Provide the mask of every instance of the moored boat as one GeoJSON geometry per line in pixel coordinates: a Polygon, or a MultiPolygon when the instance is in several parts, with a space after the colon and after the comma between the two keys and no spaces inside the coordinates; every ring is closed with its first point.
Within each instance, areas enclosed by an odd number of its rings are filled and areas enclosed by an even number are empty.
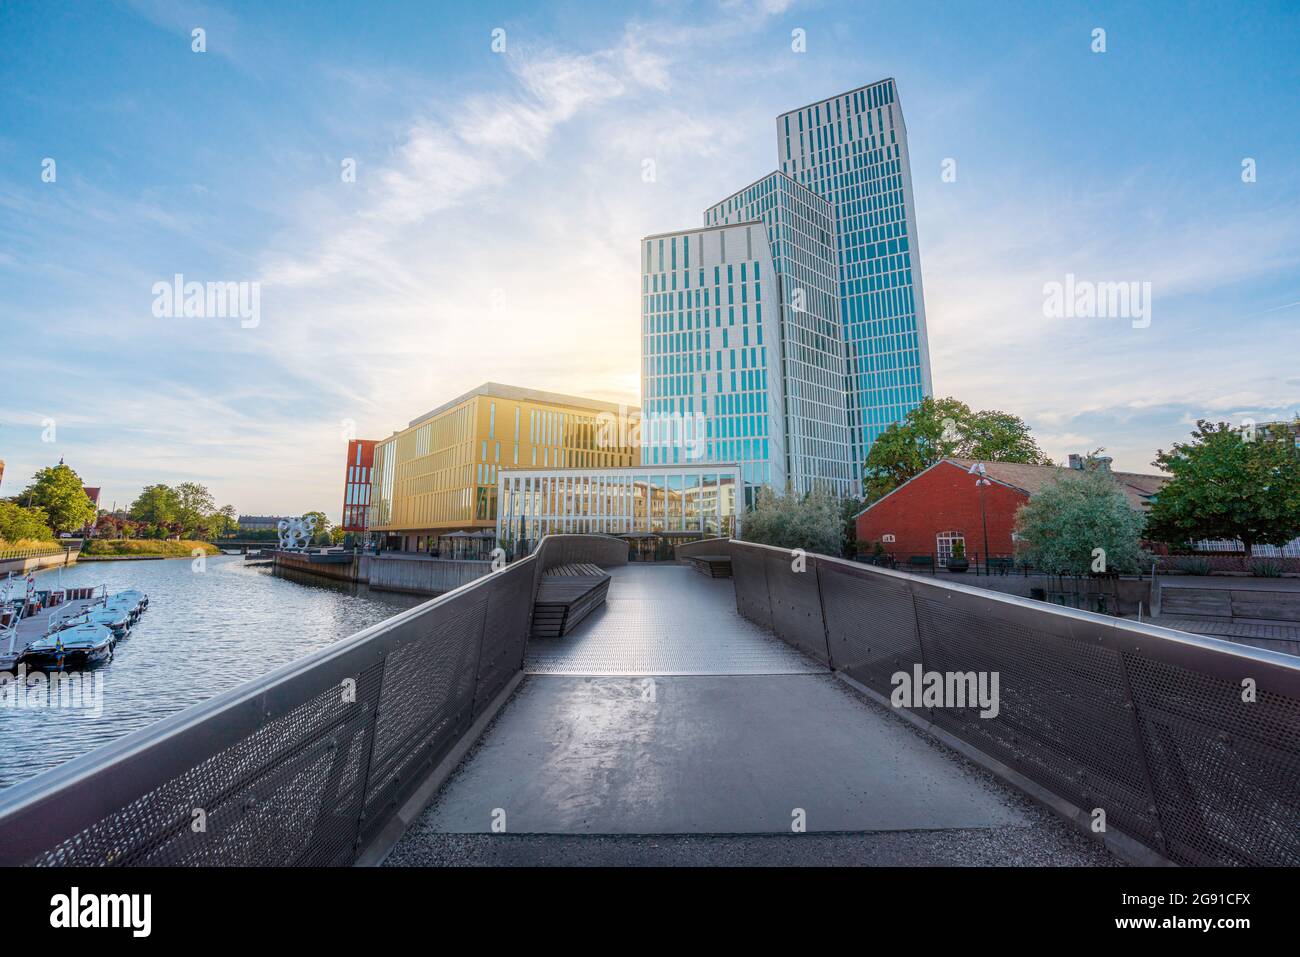
{"type": "Polygon", "coordinates": [[[29,670],[50,671],[64,671],[91,668],[112,660],[116,640],[111,630],[103,625],[87,622],[52,633],[31,643],[19,656],[18,663],[29,670]]]}
{"type": "Polygon", "coordinates": [[[124,638],[128,634],[133,621],[130,611],[121,607],[107,606],[93,606],[59,623],[51,633],[60,633],[87,624],[93,624],[108,628],[116,639],[124,638]]]}

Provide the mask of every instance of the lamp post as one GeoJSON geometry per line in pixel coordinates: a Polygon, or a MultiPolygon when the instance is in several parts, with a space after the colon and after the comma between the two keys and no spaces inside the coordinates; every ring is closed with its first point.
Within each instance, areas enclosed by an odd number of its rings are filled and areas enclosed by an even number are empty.
{"type": "Polygon", "coordinates": [[[977,476],[976,486],[979,490],[985,552],[985,573],[988,573],[990,557],[984,489],[992,483],[987,479],[985,466],[981,463],[977,462],[970,467],[969,474],[977,476]]]}

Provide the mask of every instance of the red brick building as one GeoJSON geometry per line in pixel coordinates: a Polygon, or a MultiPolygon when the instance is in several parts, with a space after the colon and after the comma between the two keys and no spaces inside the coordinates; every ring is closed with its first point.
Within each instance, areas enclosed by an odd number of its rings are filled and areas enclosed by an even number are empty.
{"type": "Polygon", "coordinates": [[[344,499],[341,526],[347,532],[365,532],[367,528],[367,515],[370,502],[370,485],[377,440],[357,440],[349,440],[346,464],[344,499]]]}
{"type": "MultiPolygon", "coordinates": [[[[857,516],[857,536],[860,541],[881,543],[884,551],[902,562],[912,555],[936,555],[941,563],[950,555],[954,542],[962,540],[967,557],[984,559],[985,551],[984,523],[981,512],[981,491],[969,469],[977,463],[964,459],[947,459],[936,463],[871,505],[857,516]]],[[[983,488],[989,554],[998,557],[1014,555],[1013,531],[1016,511],[1045,485],[1082,468],[1077,456],[1072,456],[1072,468],[983,461],[988,485],[983,488]]],[[[1145,509],[1165,477],[1135,473],[1111,472],[1134,509],[1145,509]]]]}

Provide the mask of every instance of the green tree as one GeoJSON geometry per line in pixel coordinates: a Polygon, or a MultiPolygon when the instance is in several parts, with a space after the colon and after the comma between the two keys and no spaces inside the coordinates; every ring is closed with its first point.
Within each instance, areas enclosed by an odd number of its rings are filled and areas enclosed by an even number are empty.
{"type": "Polygon", "coordinates": [[[130,518],[147,526],[153,526],[151,533],[176,523],[180,513],[180,502],[175,490],[164,484],[156,484],[145,487],[129,508],[130,518]]]}
{"type": "Polygon", "coordinates": [[[1289,437],[1270,433],[1244,434],[1227,423],[1212,423],[1200,420],[1188,443],[1176,443],[1169,451],[1159,450],[1154,464],[1172,477],[1159,491],[1149,517],[1148,536],[1178,546],[1198,539],[1234,539],[1242,541],[1248,555],[1255,544],[1282,545],[1300,535],[1300,456],[1289,437]]]}
{"type": "Polygon", "coordinates": [[[237,513],[233,505],[226,504],[211,515],[211,526],[215,535],[219,536],[230,536],[238,530],[237,513]]]}
{"type": "Polygon", "coordinates": [[[852,558],[858,552],[857,525],[857,516],[867,505],[867,500],[851,496],[846,496],[840,500],[840,512],[842,532],[840,551],[841,557],[852,558]]]}
{"type": "Polygon", "coordinates": [[[790,492],[778,496],[767,486],[758,490],[753,508],[745,513],[742,529],[742,540],[838,557],[844,545],[844,525],[841,500],[819,489],[802,496],[790,492]]]}
{"type": "Polygon", "coordinates": [[[1054,574],[1087,574],[1091,572],[1135,572],[1146,566],[1151,556],[1141,548],[1145,516],[1131,507],[1119,486],[1108,472],[1091,469],[1064,475],[1045,486],[1017,511],[1015,528],[1021,540],[1021,558],[1038,569],[1054,574]]]}
{"type": "Polygon", "coordinates": [[[927,398],[909,412],[902,422],[891,425],[873,443],[864,466],[864,476],[869,499],[877,499],[944,458],[964,458],[1032,464],[1051,464],[1033,438],[1027,425],[1016,415],[994,410],[973,412],[968,405],[954,398],[927,398]]]}
{"type": "Polygon", "coordinates": [[[208,517],[216,508],[214,499],[206,486],[193,482],[179,483],[174,489],[177,503],[175,522],[179,524],[183,534],[191,535],[208,526],[208,517]]]}
{"type": "Polygon", "coordinates": [[[51,540],[54,536],[44,509],[39,507],[25,507],[11,501],[0,501],[0,539],[11,544],[24,540],[51,540]]]}
{"type": "Polygon", "coordinates": [[[330,540],[329,535],[330,523],[325,513],[318,511],[310,511],[302,515],[303,520],[311,516],[316,516],[316,522],[311,541],[315,544],[328,544],[330,540]]]}
{"type": "Polygon", "coordinates": [[[37,472],[32,482],[18,497],[22,505],[44,508],[49,525],[56,533],[73,531],[81,528],[93,521],[96,515],[95,507],[86,494],[81,479],[73,469],[61,463],[56,466],[42,469],[37,472]]]}

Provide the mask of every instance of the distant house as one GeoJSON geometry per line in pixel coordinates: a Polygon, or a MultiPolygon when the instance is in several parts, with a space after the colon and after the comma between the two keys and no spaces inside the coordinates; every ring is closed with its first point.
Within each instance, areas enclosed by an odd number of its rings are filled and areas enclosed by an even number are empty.
{"type": "MultiPolygon", "coordinates": [[[[991,484],[984,487],[984,512],[982,516],[980,489],[970,471],[977,461],[958,458],[941,460],[872,504],[856,517],[858,540],[881,543],[884,551],[902,560],[914,555],[936,555],[940,563],[951,556],[955,543],[961,542],[968,557],[983,556],[985,536],[984,520],[987,516],[988,553],[995,557],[1014,554],[1014,523],[1017,510],[1048,483],[1082,473],[1085,463],[1081,456],[1070,455],[1070,467],[1046,466],[987,461],[981,463],[991,484]]],[[[1100,468],[1112,476],[1134,509],[1146,511],[1166,476],[1110,471],[1108,456],[1098,460],[1100,468]]]]}
{"type": "Polygon", "coordinates": [[[269,516],[239,515],[238,520],[239,531],[256,531],[277,530],[279,521],[285,520],[286,516],[269,516]]]}

